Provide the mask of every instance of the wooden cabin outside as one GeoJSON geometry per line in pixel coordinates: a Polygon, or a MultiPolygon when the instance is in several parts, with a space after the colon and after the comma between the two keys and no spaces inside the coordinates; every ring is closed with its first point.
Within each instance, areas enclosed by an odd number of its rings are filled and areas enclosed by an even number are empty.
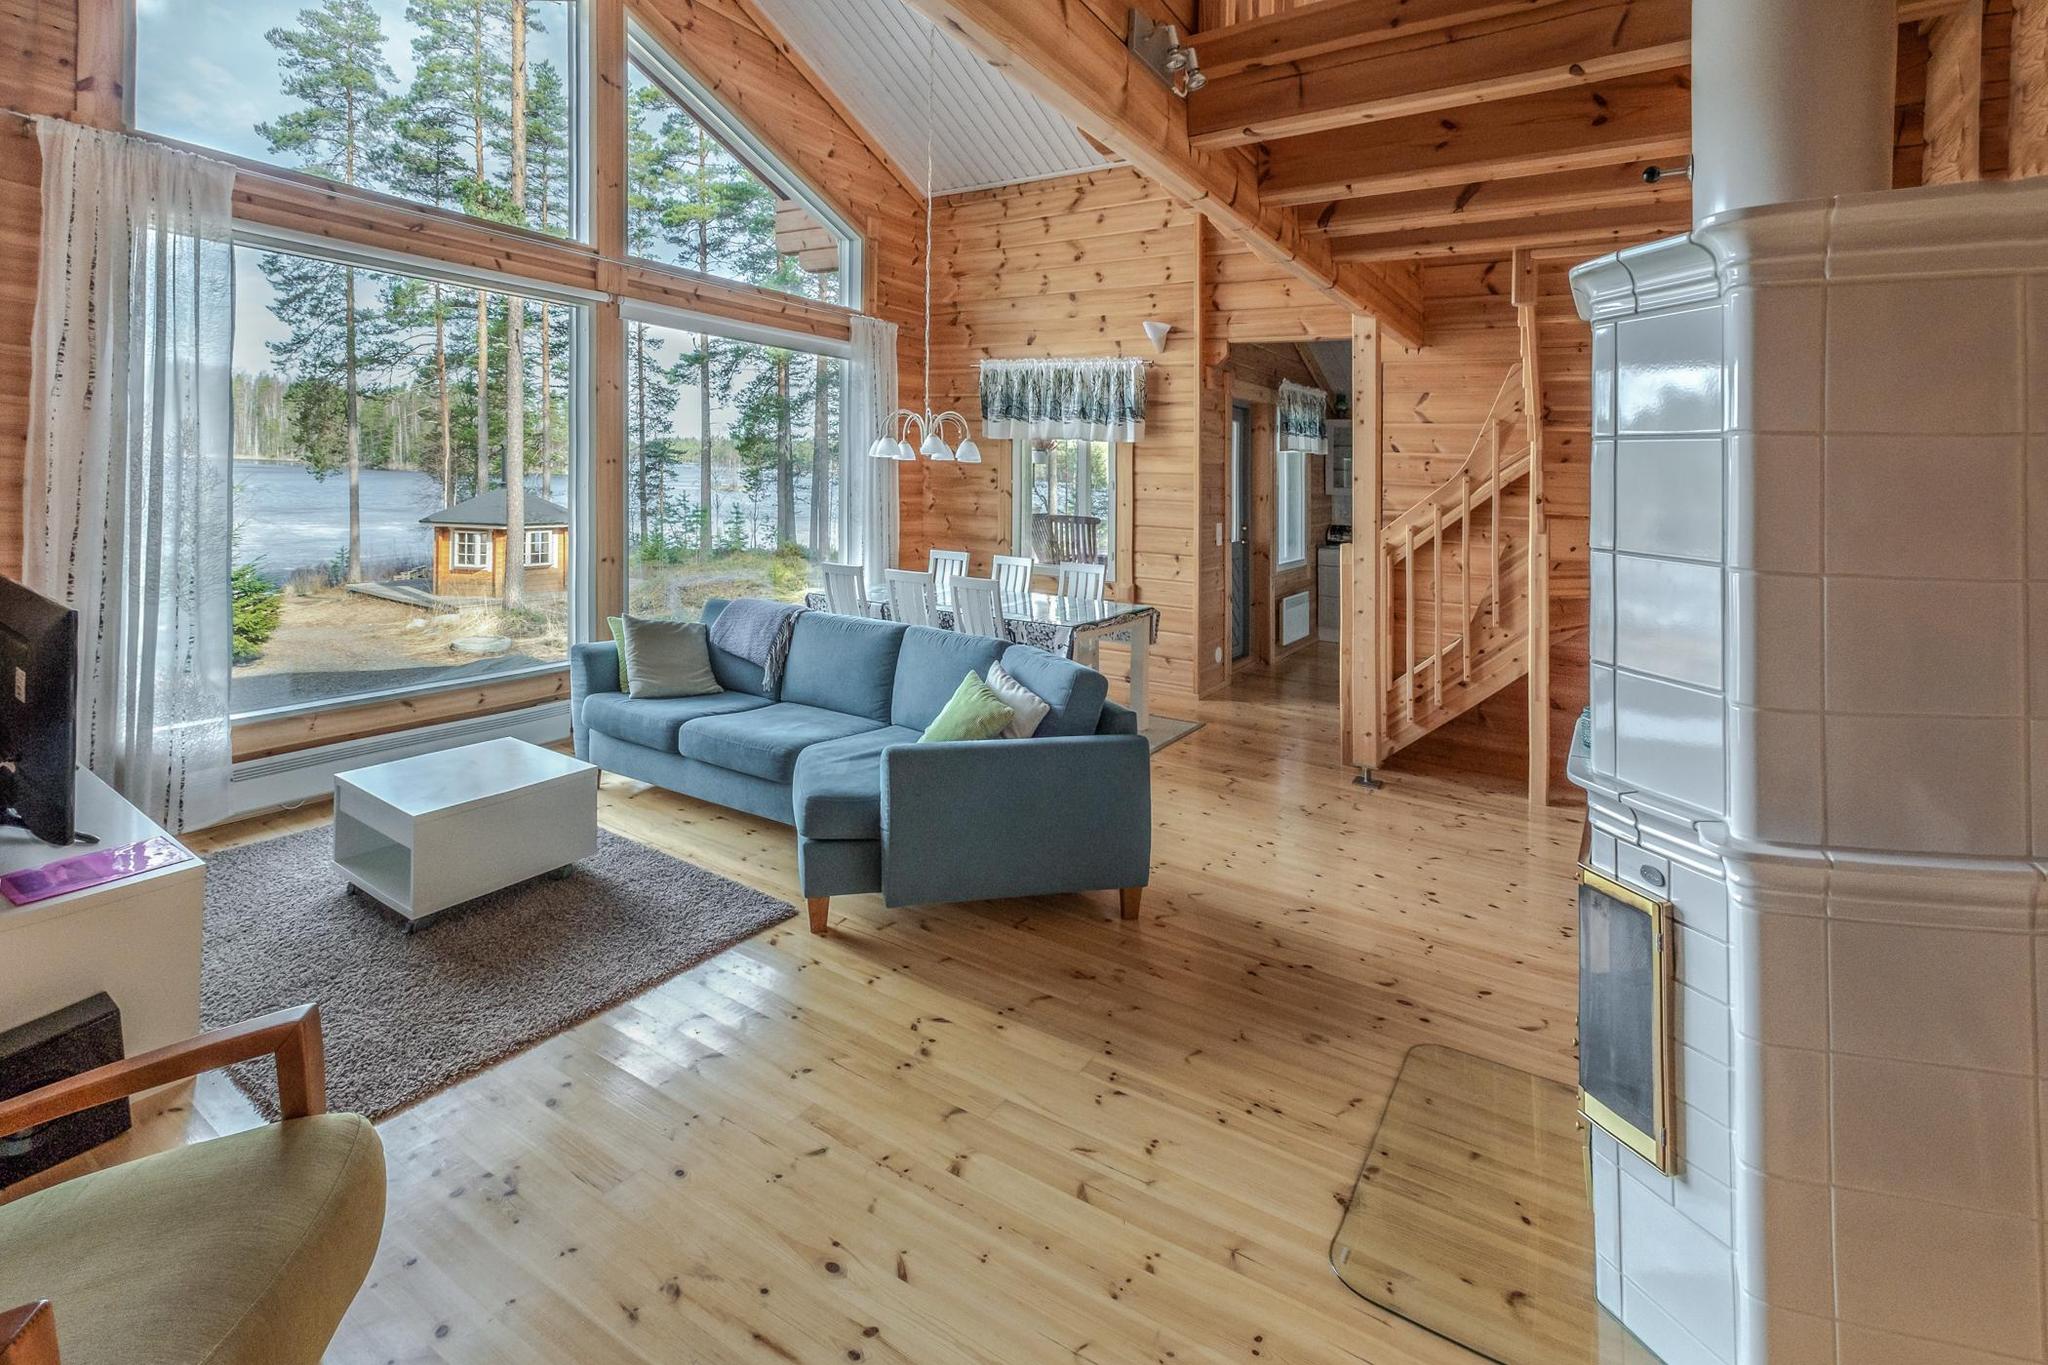
{"type": "MultiPolygon", "coordinates": [[[[420,519],[434,530],[431,593],[438,597],[489,600],[503,598],[507,562],[506,500],[504,490],[498,488],[420,519]]],[[[569,546],[569,513],[560,505],[528,492],[525,511],[525,586],[528,593],[557,594],[566,593],[569,546]]]]}

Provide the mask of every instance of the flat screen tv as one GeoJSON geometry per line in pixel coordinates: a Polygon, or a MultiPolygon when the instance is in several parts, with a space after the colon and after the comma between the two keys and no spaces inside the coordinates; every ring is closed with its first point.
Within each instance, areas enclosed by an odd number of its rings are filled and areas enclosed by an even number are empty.
{"type": "Polygon", "coordinates": [[[77,613],[13,581],[0,576],[0,825],[18,825],[50,844],[74,843],[74,737],[77,613]]]}

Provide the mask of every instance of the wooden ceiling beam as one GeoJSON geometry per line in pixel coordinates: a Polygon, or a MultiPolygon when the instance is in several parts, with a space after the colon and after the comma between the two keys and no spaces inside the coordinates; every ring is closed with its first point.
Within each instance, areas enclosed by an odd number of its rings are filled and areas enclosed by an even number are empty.
{"type": "Polygon", "coordinates": [[[1453,115],[1434,113],[1288,139],[1272,145],[1259,188],[1264,205],[1306,204],[1464,184],[1492,179],[1560,173],[1688,154],[1690,146],[1690,80],[1687,74],[1668,71],[1472,106],[1453,115]]]}
{"type": "Polygon", "coordinates": [[[1549,4],[1552,0],[1326,0],[1312,6],[1193,34],[1188,40],[1197,50],[1201,69],[1213,81],[1248,71],[1281,66],[1316,57],[1502,15],[1528,12],[1549,4]]]}
{"type": "Polygon", "coordinates": [[[1407,344],[1420,345],[1424,331],[1419,282],[1406,270],[1340,264],[1332,258],[1327,240],[1305,230],[1300,212],[1268,201],[1261,191],[1255,158],[1242,149],[1207,150],[1188,141],[1186,104],[1134,58],[1125,44],[1121,6],[1054,0],[909,0],[912,5],[1170,193],[1268,259],[1349,309],[1371,313],[1407,344]]]}
{"type": "Polygon", "coordinates": [[[1441,29],[1425,35],[1225,78],[1213,78],[1187,102],[1191,142],[1202,147],[1238,146],[1521,96],[1687,65],[1690,58],[1690,0],[1561,0],[1544,8],[1441,29]]]}
{"type": "Polygon", "coordinates": [[[1338,240],[1333,251],[1339,260],[1362,262],[1392,262],[1447,256],[1494,258],[1524,247],[1575,245],[1611,249],[1616,245],[1684,233],[1692,226],[1689,208],[1670,204],[1650,204],[1627,210],[1599,209],[1528,220],[1478,223],[1453,227],[1417,228],[1338,240]]]}
{"type": "Polygon", "coordinates": [[[1690,205],[1691,183],[1676,177],[1645,184],[1643,173],[1653,162],[1635,161],[1552,175],[1472,182],[1367,198],[1338,201],[1325,208],[1315,225],[1327,235],[1341,238],[1407,229],[1529,219],[1601,208],[1630,208],[1646,204],[1690,205]]]}

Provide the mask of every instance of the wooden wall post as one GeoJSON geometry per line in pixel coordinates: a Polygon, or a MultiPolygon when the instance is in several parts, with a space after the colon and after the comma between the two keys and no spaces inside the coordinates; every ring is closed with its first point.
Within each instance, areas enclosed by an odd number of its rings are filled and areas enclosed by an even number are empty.
{"type": "Polygon", "coordinates": [[[2014,0],[2011,36],[2012,47],[2009,116],[2009,176],[2014,179],[2048,174],[2048,0],[2014,0]]]}
{"type": "Polygon", "coordinates": [[[1924,109],[1925,139],[1923,184],[1936,184],[1974,181],[1981,177],[1981,120],[1984,0],[1964,0],[1954,10],[1924,22],[1930,48],[1924,109]]]}
{"type": "Polygon", "coordinates": [[[1532,251],[1518,248],[1513,257],[1512,301],[1516,309],[1523,380],[1525,421],[1529,437],[1528,616],[1527,642],[1528,752],[1528,786],[1530,802],[1541,805],[1548,803],[1550,775],[1549,616],[1549,560],[1544,493],[1544,410],[1539,319],[1539,266],[1532,251]]]}
{"type": "Polygon", "coordinates": [[[77,11],[75,120],[101,129],[123,129],[127,122],[126,87],[129,53],[133,48],[134,14],[132,0],[80,0],[77,11]]]}
{"type": "MultiPolygon", "coordinates": [[[[594,612],[585,632],[593,639],[605,637],[604,619],[622,613],[627,603],[626,419],[624,376],[626,357],[624,323],[617,301],[591,307],[592,439],[594,612]]],[[[592,139],[597,147],[625,146],[627,117],[627,20],[624,0],[594,0],[591,11],[593,68],[592,139]]],[[[615,297],[622,288],[627,246],[627,188],[622,157],[596,157],[593,170],[591,231],[598,258],[598,289],[615,297]]]]}
{"type": "Polygon", "coordinates": [[[1352,542],[1346,551],[1340,676],[1346,765],[1370,771],[1385,758],[1386,637],[1389,627],[1380,541],[1383,498],[1384,415],[1381,334],[1377,320],[1368,314],[1353,317],[1351,341],[1352,443],[1352,542]]]}

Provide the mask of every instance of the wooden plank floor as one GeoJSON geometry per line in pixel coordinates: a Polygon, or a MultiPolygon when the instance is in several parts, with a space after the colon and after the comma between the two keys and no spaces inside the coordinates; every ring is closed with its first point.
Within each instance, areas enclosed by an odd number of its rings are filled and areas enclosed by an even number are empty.
{"type": "MultiPolygon", "coordinates": [[[[1374,1362],[1379,1365],[1474,1359],[1352,1296],[1329,1270],[1327,1250],[1393,1079],[1411,1045],[1440,1042],[1563,1080],[1572,1076],[1574,947],[1570,874],[1579,823],[1568,808],[1533,814],[1513,788],[1398,774],[1377,794],[1352,786],[1338,759],[1334,646],[1323,646],[1199,709],[1208,726],[1155,760],[1155,875],[1138,925],[1118,921],[1114,895],[886,911],[874,897],[835,900],[833,936],[812,938],[798,918],[383,1124],[391,1192],[383,1248],[329,1360],[412,1362],[1374,1362]]],[[[614,778],[600,794],[605,825],[777,894],[795,897],[793,842],[788,830],[614,778]]],[[[135,1135],[136,1150],[254,1121],[229,1087],[207,1083],[191,1108],[135,1135]]],[[[208,848],[318,821],[309,810],[224,831],[208,848]]]]}

